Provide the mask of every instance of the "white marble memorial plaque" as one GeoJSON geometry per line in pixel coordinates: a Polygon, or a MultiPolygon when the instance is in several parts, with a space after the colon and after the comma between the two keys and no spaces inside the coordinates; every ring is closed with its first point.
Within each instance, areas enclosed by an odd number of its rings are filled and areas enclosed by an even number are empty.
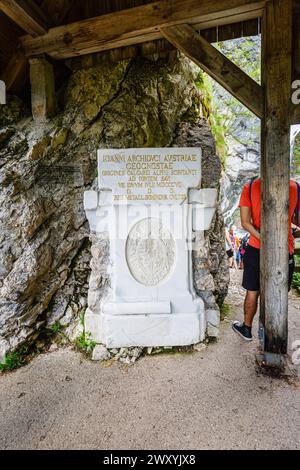
{"type": "MultiPolygon", "coordinates": [[[[86,191],[84,195],[84,205],[91,230],[101,240],[104,235],[109,237],[110,253],[109,257],[110,289],[106,296],[101,298],[101,288],[97,293],[99,265],[97,259],[93,259],[89,293],[89,305],[85,317],[85,328],[91,335],[92,339],[109,347],[188,345],[204,340],[206,328],[206,315],[203,301],[194,292],[190,241],[194,230],[203,231],[209,228],[215,209],[217,190],[208,188],[201,190],[201,148],[144,148],[138,149],[98,149],[98,191],[86,191]]],[[[92,253],[102,253],[96,246],[92,253]]]]}
{"type": "Polygon", "coordinates": [[[200,184],[201,168],[201,148],[164,148],[160,149],[152,148],[148,149],[98,150],[98,165],[99,187],[113,189],[113,201],[133,204],[156,203],[181,203],[186,199],[188,188],[195,188],[200,184]]]}

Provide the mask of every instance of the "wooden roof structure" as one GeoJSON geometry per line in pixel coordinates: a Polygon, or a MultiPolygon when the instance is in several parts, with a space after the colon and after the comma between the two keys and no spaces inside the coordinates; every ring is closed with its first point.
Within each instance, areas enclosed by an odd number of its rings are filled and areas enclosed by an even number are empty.
{"type": "Polygon", "coordinates": [[[68,59],[67,64],[71,67],[79,67],[83,64],[94,63],[96,53],[98,61],[106,59],[115,61],[132,57],[136,55],[147,55],[170,50],[175,47],[167,40],[161,28],[187,23],[197,31],[201,31],[201,36],[210,43],[240,37],[259,34],[263,1],[239,1],[232,0],[230,8],[225,7],[226,1],[188,0],[88,0],[84,1],[78,0],[0,0],[0,77],[6,81],[7,88],[15,92],[20,91],[28,74],[26,68],[27,58],[43,54],[57,62],[68,59]]]}
{"type": "Polygon", "coordinates": [[[288,285],[288,221],[290,157],[290,124],[300,124],[300,105],[292,101],[293,87],[300,87],[300,0],[60,0],[0,0],[0,77],[6,84],[7,89],[17,93],[23,88],[30,71],[33,117],[46,117],[54,113],[54,95],[53,72],[62,65],[74,68],[91,65],[102,60],[115,61],[139,55],[144,56],[177,48],[189,57],[259,117],[262,123],[262,146],[261,169],[262,187],[261,308],[262,342],[265,358],[270,363],[278,363],[287,350],[288,285]],[[214,47],[213,42],[262,33],[262,84],[258,84],[214,47]]]}

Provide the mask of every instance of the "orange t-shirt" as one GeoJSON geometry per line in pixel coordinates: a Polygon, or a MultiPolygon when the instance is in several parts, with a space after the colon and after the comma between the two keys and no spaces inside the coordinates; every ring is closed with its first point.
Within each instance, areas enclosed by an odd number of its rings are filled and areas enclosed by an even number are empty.
{"type": "MultiPolygon", "coordinates": [[[[258,179],[253,181],[252,185],[251,194],[251,201],[250,198],[250,183],[246,184],[243,189],[240,198],[239,207],[252,207],[252,223],[256,228],[260,229],[260,179],[258,179]]],[[[291,225],[293,215],[297,204],[298,198],[298,189],[297,185],[294,181],[290,181],[290,196],[289,219],[289,225],[291,225]]],[[[249,245],[256,248],[260,249],[260,240],[251,235],[249,241],[249,245]]],[[[289,237],[289,252],[292,254],[294,251],[294,246],[292,232],[290,228],[289,237]]]]}

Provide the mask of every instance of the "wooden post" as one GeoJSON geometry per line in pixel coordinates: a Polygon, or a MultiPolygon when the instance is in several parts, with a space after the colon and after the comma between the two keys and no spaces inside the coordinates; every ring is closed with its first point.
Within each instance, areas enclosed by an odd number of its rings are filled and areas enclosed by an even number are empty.
{"type": "Polygon", "coordinates": [[[32,113],[35,120],[42,121],[54,115],[56,110],[54,79],[53,66],[43,57],[38,57],[29,59],[30,67],[31,97],[32,109],[32,113]]]}
{"type": "MultiPolygon", "coordinates": [[[[297,89],[299,88],[298,84],[300,79],[300,0],[294,0],[293,19],[293,59],[292,78],[293,82],[297,80],[297,89]]],[[[291,103],[291,124],[300,124],[300,104],[291,103]]],[[[299,96],[299,92],[297,92],[297,97],[299,96]]]]}
{"type": "Polygon", "coordinates": [[[293,75],[292,79],[295,80],[300,80],[300,0],[294,0],[293,19],[293,71],[292,73],[293,75]]]}
{"type": "Polygon", "coordinates": [[[261,194],[262,207],[261,214],[261,319],[264,332],[263,336],[264,354],[267,362],[273,365],[280,364],[281,354],[287,353],[288,325],[288,233],[290,229],[288,225],[290,162],[290,143],[289,108],[291,96],[292,61],[292,0],[270,0],[266,5],[263,18],[262,33],[262,80],[265,91],[264,116],[262,121],[261,194]]]}

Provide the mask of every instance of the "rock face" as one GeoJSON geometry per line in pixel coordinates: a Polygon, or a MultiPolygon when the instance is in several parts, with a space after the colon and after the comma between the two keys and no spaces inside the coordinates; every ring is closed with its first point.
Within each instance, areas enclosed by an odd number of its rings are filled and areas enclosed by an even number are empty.
{"type": "MultiPolygon", "coordinates": [[[[234,213],[237,208],[242,187],[247,182],[254,176],[259,175],[260,163],[260,120],[248,110],[237,100],[215,82],[212,82],[213,95],[214,97],[215,111],[221,118],[224,130],[227,148],[226,169],[223,173],[222,179],[221,190],[222,209],[226,223],[231,224],[234,220],[234,213]]],[[[240,67],[256,81],[260,82],[260,37],[249,37],[222,42],[217,45],[220,51],[240,67]]]]}
{"type": "MultiPolygon", "coordinates": [[[[0,328],[0,348],[2,353],[15,348],[24,342],[35,341],[42,329],[59,321],[71,339],[80,333],[80,316],[86,310],[90,262],[100,261],[98,281],[104,289],[109,281],[105,269],[108,246],[106,241],[93,249],[92,258],[89,231],[83,207],[83,192],[93,186],[97,173],[96,148],[152,147],[204,145],[203,186],[219,187],[221,168],[207,122],[201,116],[201,97],[194,84],[194,71],[187,59],[173,54],[158,60],[139,59],[74,71],[69,80],[63,108],[56,117],[42,124],[36,124],[25,110],[21,102],[13,97],[5,107],[0,107],[1,205],[0,261],[0,297],[1,301],[0,328]]],[[[206,236],[205,249],[201,253],[195,252],[195,284],[198,292],[212,308],[223,300],[227,291],[228,275],[223,242],[223,221],[219,210],[215,218],[213,227],[206,236]]]]}
{"type": "MultiPolygon", "coordinates": [[[[221,187],[221,205],[225,221],[229,225],[235,222],[237,208],[242,188],[245,183],[250,181],[252,177],[259,175],[261,151],[260,146],[260,120],[255,116],[225,90],[212,80],[212,87],[214,100],[215,112],[222,120],[227,147],[226,169],[222,172],[221,187]]],[[[260,83],[260,62],[261,40],[259,36],[224,41],[217,45],[221,52],[234,62],[255,80],[260,83]]],[[[300,138],[299,140],[300,126],[292,126],[291,137],[292,152],[291,157],[291,177],[298,180],[300,172],[299,158],[300,138]]]]}

